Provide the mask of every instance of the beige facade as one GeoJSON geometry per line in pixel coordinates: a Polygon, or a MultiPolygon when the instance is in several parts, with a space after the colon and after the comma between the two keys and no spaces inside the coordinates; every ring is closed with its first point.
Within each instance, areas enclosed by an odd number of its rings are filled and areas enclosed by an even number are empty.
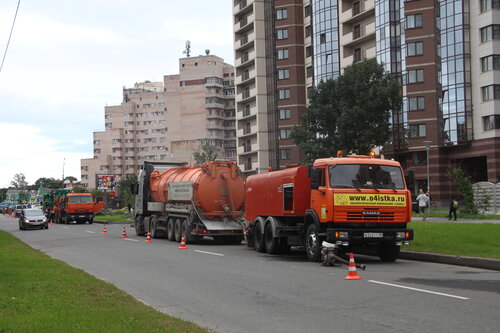
{"type": "Polygon", "coordinates": [[[144,161],[183,162],[194,164],[193,151],[201,146],[211,146],[217,151],[219,159],[236,160],[236,140],[234,98],[234,68],[216,56],[209,55],[179,59],[179,74],[164,76],[163,82],[148,82],[136,83],[133,88],[123,88],[123,102],[119,105],[105,107],[105,131],[94,132],[94,158],[81,160],[81,169],[82,185],[91,189],[96,188],[98,175],[114,175],[116,181],[126,177],[135,177],[144,161]]]}

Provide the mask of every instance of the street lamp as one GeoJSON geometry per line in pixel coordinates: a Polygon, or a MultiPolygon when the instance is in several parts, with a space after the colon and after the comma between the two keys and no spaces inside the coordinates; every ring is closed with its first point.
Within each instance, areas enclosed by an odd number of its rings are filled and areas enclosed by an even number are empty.
{"type": "MultiPolygon", "coordinates": [[[[424,143],[426,151],[427,165],[427,191],[429,199],[429,203],[430,201],[430,179],[429,166],[430,168],[429,159],[429,153],[432,141],[425,141],[422,143],[424,143]]],[[[429,205],[429,213],[430,211],[430,203],[429,205]]]]}

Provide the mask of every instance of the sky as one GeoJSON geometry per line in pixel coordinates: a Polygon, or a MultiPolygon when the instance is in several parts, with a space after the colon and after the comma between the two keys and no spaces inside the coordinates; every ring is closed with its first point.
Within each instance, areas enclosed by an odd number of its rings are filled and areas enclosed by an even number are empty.
{"type": "MultiPolygon", "coordinates": [[[[104,131],[104,106],[121,104],[123,87],[131,88],[137,82],[163,80],[163,75],[179,73],[178,59],[184,57],[185,41],[191,40],[191,56],[203,55],[208,48],[211,54],[221,57],[229,64],[234,64],[231,0],[191,0],[187,1],[167,0],[21,0],[10,43],[0,75],[0,141],[3,148],[0,160],[0,188],[8,187],[17,173],[23,173],[30,185],[42,177],[61,179],[62,175],[80,178],[80,159],[93,157],[93,131],[104,131]]],[[[0,0],[0,61],[4,54],[19,0],[0,0]]]]}

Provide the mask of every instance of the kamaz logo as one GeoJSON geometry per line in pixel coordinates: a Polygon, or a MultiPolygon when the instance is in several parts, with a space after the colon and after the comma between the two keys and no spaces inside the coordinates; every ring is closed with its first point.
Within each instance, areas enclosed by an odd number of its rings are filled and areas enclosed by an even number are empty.
{"type": "Polygon", "coordinates": [[[380,211],[363,211],[362,214],[366,216],[378,216],[380,215],[380,211]]]}

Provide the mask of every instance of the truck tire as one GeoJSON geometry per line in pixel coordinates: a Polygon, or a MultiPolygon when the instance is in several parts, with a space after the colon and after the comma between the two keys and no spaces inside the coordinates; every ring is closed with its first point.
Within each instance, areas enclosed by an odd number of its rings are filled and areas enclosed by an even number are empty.
{"type": "Polygon", "coordinates": [[[265,246],[263,233],[261,232],[262,224],[258,220],[254,225],[253,232],[254,246],[256,251],[262,253],[266,251],[265,246]]]}
{"type": "Polygon", "coordinates": [[[264,234],[264,240],[266,252],[269,254],[277,254],[279,249],[279,239],[274,237],[273,232],[273,227],[271,223],[267,223],[265,227],[264,234]]]}
{"type": "Polygon", "coordinates": [[[305,242],[305,247],[307,255],[309,261],[317,262],[320,260],[321,246],[321,240],[319,236],[316,224],[311,223],[307,229],[306,237],[305,242]]]}
{"type": "Polygon", "coordinates": [[[149,222],[150,228],[151,238],[155,239],[159,238],[160,235],[157,229],[157,217],[153,215],[153,216],[150,217],[150,224],[149,222]]]}
{"type": "Polygon", "coordinates": [[[400,252],[400,246],[396,246],[395,244],[389,243],[380,243],[378,247],[378,255],[382,262],[393,262],[397,260],[399,256],[400,252]]]}
{"type": "Polygon", "coordinates": [[[143,236],[145,235],[145,231],[143,221],[143,217],[141,216],[137,216],[135,220],[135,227],[136,235],[139,236],[143,236]]]}
{"type": "Polygon", "coordinates": [[[189,227],[188,222],[187,220],[183,220],[181,224],[181,240],[183,235],[184,236],[185,242],[186,244],[191,241],[191,238],[189,234],[189,227]]]}
{"type": "Polygon", "coordinates": [[[167,239],[170,241],[175,241],[175,235],[174,231],[175,227],[175,221],[173,218],[169,218],[167,222],[167,239]]]}
{"type": "Polygon", "coordinates": [[[175,221],[174,231],[175,241],[179,243],[181,242],[181,235],[182,219],[178,218],[175,221]]]}

